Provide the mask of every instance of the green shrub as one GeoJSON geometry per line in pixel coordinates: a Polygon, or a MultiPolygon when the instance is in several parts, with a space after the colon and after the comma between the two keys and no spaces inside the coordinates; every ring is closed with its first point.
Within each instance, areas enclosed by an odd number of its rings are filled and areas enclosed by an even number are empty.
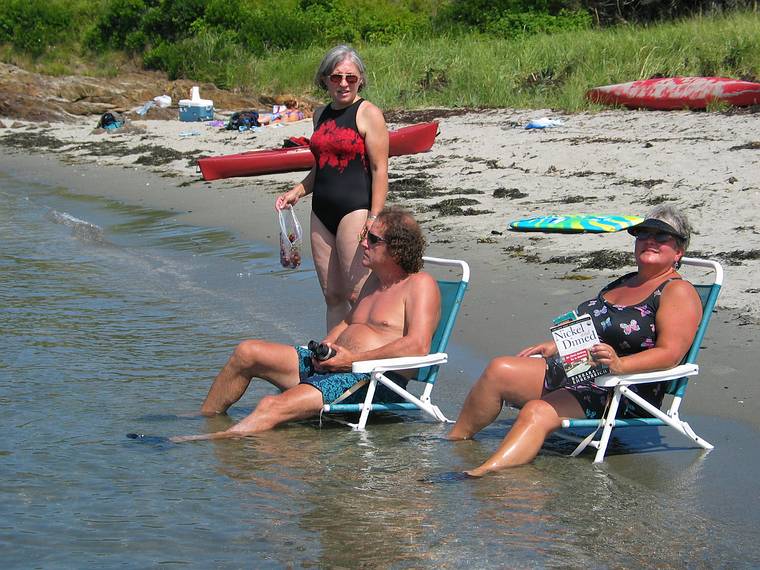
{"type": "Polygon", "coordinates": [[[508,13],[501,15],[486,23],[483,27],[486,33],[499,37],[512,38],[524,35],[543,33],[556,33],[564,31],[577,30],[590,28],[593,22],[590,14],[578,11],[572,12],[563,10],[556,15],[551,15],[545,12],[530,12],[508,13]]]}
{"type": "Polygon", "coordinates": [[[180,41],[176,43],[162,42],[146,52],[143,59],[146,68],[166,71],[170,79],[190,78],[199,81],[213,83],[221,88],[231,88],[236,86],[236,80],[245,80],[245,77],[240,77],[237,71],[250,64],[251,56],[235,40],[235,34],[231,31],[220,33],[203,29],[195,36],[180,41]]]}
{"type": "Polygon", "coordinates": [[[319,23],[309,17],[306,13],[299,11],[284,10],[276,5],[269,5],[249,11],[241,22],[238,34],[241,42],[253,52],[261,54],[271,50],[293,49],[297,50],[307,47],[320,38],[319,23]]]}
{"type": "Polygon", "coordinates": [[[357,19],[355,14],[342,0],[301,0],[300,6],[307,20],[312,22],[319,35],[320,43],[355,43],[360,37],[357,19]]]}
{"type": "Polygon", "coordinates": [[[208,0],[206,6],[204,19],[207,25],[216,28],[239,31],[241,25],[245,20],[250,11],[250,4],[244,4],[243,0],[208,0]]]}
{"type": "Polygon", "coordinates": [[[126,52],[131,55],[142,53],[148,43],[147,35],[141,30],[137,30],[131,32],[126,35],[123,46],[126,52]]]}
{"type": "Polygon", "coordinates": [[[46,52],[48,48],[59,43],[76,37],[77,33],[76,26],[71,24],[77,21],[75,9],[75,5],[61,0],[4,0],[0,5],[0,41],[9,43],[19,50],[27,53],[36,58],[46,52]]]}
{"type": "Polygon", "coordinates": [[[145,68],[164,71],[168,74],[170,80],[174,80],[180,77],[182,62],[181,63],[182,56],[176,45],[165,42],[162,42],[157,45],[147,50],[143,56],[143,64],[145,68]]]}
{"type": "Polygon", "coordinates": [[[85,36],[85,43],[90,49],[101,51],[107,48],[124,49],[129,52],[136,53],[141,52],[146,46],[163,42],[171,42],[186,38],[193,34],[193,25],[203,19],[207,0],[107,0],[101,8],[95,23],[85,36]]]}
{"type": "Polygon", "coordinates": [[[142,29],[148,38],[157,41],[175,41],[189,37],[194,23],[204,17],[207,0],[151,0],[153,5],[147,10],[142,20],[142,29]]]}
{"type": "Polygon", "coordinates": [[[579,8],[579,0],[454,0],[445,6],[438,18],[438,23],[445,26],[460,25],[470,29],[499,37],[510,38],[539,33],[556,33],[568,30],[584,29],[592,26],[593,22],[590,11],[579,8]]]}
{"type": "Polygon", "coordinates": [[[555,15],[564,10],[576,10],[578,2],[573,0],[451,0],[442,11],[442,17],[451,21],[465,24],[479,31],[483,31],[492,22],[513,14],[548,14],[555,15]]]}
{"type": "Polygon", "coordinates": [[[379,43],[386,43],[398,38],[430,33],[430,19],[426,13],[414,12],[400,3],[389,0],[299,0],[291,5],[268,3],[254,7],[237,4],[240,11],[235,17],[230,16],[230,11],[220,10],[218,3],[222,0],[211,0],[207,8],[206,21],[213,25],[235,26],[241,42],[254,52],[262,54],[270,50],[303,49],[313,45],[325,46],[340,43],[356,43],[364,41],[379,43]]]}
{"type": "Polygon", "coordinates": [[[613,25],[625,22],[639,24],[658,21],[664,21],[687,17],[705,15],[718,15],[732,11],[745,10],[757,10],[757,0],[670,0],[666,1],[648,0],[582,0],[579,7],[586,9],[594,14],[601,25],[613,25]]]}
{"type": "MultiPolygon", "coordinates": [[[[126,48],[131,49],[137,43],[132,35],[140,31],[143,17],[148,7],[144,0],[108,0],[100,12],[93,26],[87,33],[85,37],[85,45],[91,49],[99,51],[109,47],[117,49],[126,48]]],[[[140,40],[144,43],[145,39],[143,34],[140,40]]]]}
{"type": "Polygon", "coordinates": [[[358,6],[356,11],[357,17],[356,25],[360,39],[367,42],[383,44],[388,43],[398,38],[429,36],[432,30],[431,20],[426,14],[414,12],[400,6],[392,10],[386,3],[372,2],[362,6],[358,6]]]}

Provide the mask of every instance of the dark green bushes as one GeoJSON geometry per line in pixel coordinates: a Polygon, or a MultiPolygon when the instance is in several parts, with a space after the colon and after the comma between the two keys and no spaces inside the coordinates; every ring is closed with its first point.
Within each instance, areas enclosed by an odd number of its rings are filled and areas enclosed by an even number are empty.
{"type": "Polygon", "coordinates": [[[62,0],[3,0],[0,4],[0,43],[8,43],[19,51],[27,53],[33,57],[38,57],[54,45],[71,41],[78,36],[78,30],[75,24],[78,20],[79,3],[69,2],[62,0]]]}
{"type": "Polygon", "coordinates": [[[146,41],[146,36],[142,29],[142,19],[148,7],[144,0],[110,0],[104,4],[101,11],[96,15],[95,24],[88,31],[85,37],[85,43],[91,49],[98,51],[108,48],[117,49],[125,49],[131,52],[141,51],[146,41]]]}
{"type": "Polygon", "coordinates": [[[390,0],[282,0],[276,3],[252,0],[108,0],[107,8],[91,32],[89,47],[109,46],[143,54],[146,67],[165,70],[173,77],[185,77],[189,67],[197,64],[185,62],[191,53],[211,51],[219,61],[226,55],[244,50],[260,55],[279,50],[300,50],[315,45],[324,46],[337,43],[386,42],[402,37],[421,36],[430,32],[430,19],[427,13],[413,11],[402,2],[390,0]],[[125,18],[115,21],[115,14],[127,14],[125,18]]]}
{"type": "Polygon", "coordinates": [[[62,42],[73,44],[82,43],[95,52],[113,49],[139,54],[147,53],[149,61],[158,62],[165,60],[168,48],[158,46],[181,42],[205,32],[221,33],[227,40],[258,54],[285,49],[302,49],[313,45],[325,47],[336,42],[386,44],[400,38],[429,37],[438,33],[479,32],[498,37],[514,37],[586,28],[595,23],[599,25],[645,22],[720,11],[757,8],[757,0],[362,0],[173,0],[1,0],[0,5],[0,42],[36,57],[62,42]]]}
{"type": "Polygon", "coordinates": [[[195,26],[203,21],[207,0],[106,0],[97,14],[95,22],[86,35],[86,45],[95,52],[106,48],[123,49],[133,53],[138,53],[150,46],[154,46],[166,42],[177,42],[193,35],[195,26]]]}
{"type": "Polygon", "coordinates": [[[272,3],[259,3],[243,0],[208,0],[203,23],[204,28],[218,32],[233,32],[233,41],[255,53],[263,53],[268,50],[291,49],[300,49],[310,44],[318,32],[317,27],[305,15],[302,11],[295,9],[297,3],[293,0],[288,4],[272,3]]]}
{"type": "Polygon", "coordinates": [[[160,39],[166,42],[178,41],[193,35],[195,26],[201,25],[204,17],[207,0],[160,0],[156,2],[151,2],[152,6],[146,11],[142,21],[142,30],[149,39],[160,39]]]}
{"type": "MultiPolygon", "coordinates": [[[[431,28],[428,12],[414,11],[403,2],[391,0],[282,0],[275,2],[252,0],[105,0],[101,11],[87,37],[87,45],[94,50],[112,48],[151,52],[163,44],[180,42],[204,32],[224,34],[227,39],[256,53],[261,54],[271,50],[300,49],[313,45],[325,45],[338,42],[386,42],[399,37],[424,34],[431,28]]],[[[167,48],[159,48],[161,53],[148,56],[151,61],[163,60],[167,48]]]]}
{"type": "Polygon", "coordinates": [[[341,42],[350,43],[367,42],[384,43],[400,37],[422,35],[430,31],[430,20],[427,13],[415,12],[401,3],[390,0],[292,0],[275,3],[267,2],[260,4],[238,0],[228,3],[221,0],[210,0],[206,11],[205,24],[210,27],[234,30],[240,43],[247,48],[257,53],[286,49],[302,49],[312,45],[326,45],[341,42]]]}
{"type": "Polygon", "coordinates": [[[174,43],[164,42],[146,52],[144,58],[144,63],[148,68],[165,70],[170,79],[191,78],[201,81],[214,83],[221,88],[233,88],[236,80],[245,79],[243,68],[248,64],[249,57],[234,39],[234,33],[230,31],[219,32],[203,30],[197,34],[174,43]]]}
{"type": "Polygon", "coordinates": [[[475,30],[498,37],[512,38],[539,33],[553,33],[570,30],[584,29],[591,27],[593,20],[589,12],[580,8],[580,2],[572,0],[453,0],[442,11],[438,20],[441,25],[461,25],[467,30],[475,30]]]}
{"type": "Polygon", "coordinates": [[[356,0],[352,1],[338,0],[300,0],[300,5],[308,19],[312,21],[318,30],[322,30],[320,44],[342,42],[355,43],[360,42],[387,43],[397,38],[427,35],[431,30],[429,14],[414,11],[403,3],[390,0],[356,0]]]}
{"type": "Polygon", "coordinates": [[[556,14],[527,12],[509,13],[504,14],[486,23],[484,31],[494,36],[511,38],[523,35],[531,35],[539,33],[554,33],[571,30],[586,29],[592,26],[592,18],[588,13],[581,11],[570,11],[562,10],[556,14]]]}
{"type": "Polygon", "coordinates": [[[727,11],[747,9],[757,9],[758,0],[600,0],[582,0],[580,3],[584,9],[594,16],[598,23],[602,25],[609,25],[623,22],[634,23],[644,23],[667,20],[697,15],[712,14],[727,11]]]}
{"type": "Polygon", "coordinates": [[[601,26],[606,26],[621,23],[646,23],[720,12],[745,9],[757,9],[758,0],[451,0],[443,3],[443,22],[458,23],[479,31],[494,34],[506,33],[512,36],[522,33],[553,32],[587,26],[592,21],[601,26]]]}

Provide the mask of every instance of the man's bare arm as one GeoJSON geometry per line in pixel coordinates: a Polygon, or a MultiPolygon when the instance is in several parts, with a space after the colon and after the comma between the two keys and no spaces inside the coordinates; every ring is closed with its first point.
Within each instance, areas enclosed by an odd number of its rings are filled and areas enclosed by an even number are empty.
{"type": "Polygon", "coordinates": [[[342,320],[330,330],[322,342],[330,343],[334,343],[336,340],[349,325],[346,318],[342,320]]]}

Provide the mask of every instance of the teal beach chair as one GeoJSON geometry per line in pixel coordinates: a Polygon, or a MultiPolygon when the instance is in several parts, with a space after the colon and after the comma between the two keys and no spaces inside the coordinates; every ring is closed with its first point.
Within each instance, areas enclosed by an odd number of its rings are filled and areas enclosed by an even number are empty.
{"type": "Polygon", "coordinates": [[[439,372],[439,367],[448,361],[448,356],[445,351],[463,298],[469,282],[470,272],[468,264],[464,261],[429,257],[424,257],[425,267],[434,266],[456,269],[460,276],[459,280],[453,281],[438,279],[438,284],[441,295],[441,314],[439,323],[432,339],[430,353],[424,356],[404,357],[355,362],[351,370],[355,373],[368,373],[372,376],[368,382],[366,397],[363,403],[351,404],[336,403],[323,405],[323,413],[360,413],[358,424],[348,423],[355,430],[364,430],[370,412],[379,411],[420,411],[441,422],[450,422],[440,410],[431,401],[431,394],[439,372]],[[384,372],[417,369],[417,373],[405,390],[386,376],[384,372]],[[374,402],[375,391],[379,382],[402,398],[404,402],[394,403],[374,402]],[[423,390],[417,397],[408,390],[416,379],[423,390]]]}
{"type": "Polygon", "coordinates": [[[700,346],[707,329],[723,280],[723,270],[721,265],[714,261],[685,257],[681,260],[683,265],[709,269],[713,279],[711,283],[695,285],[703,304],[703,315],[692,345],[681,364],[668,370],[626,375],[604,375],[595,379],[595,383],[599,386],[613,389],[611,399],[606,411],[601,419],[571,419],[563,420],[562,427],[567,429],[580,428],[591,428],[595,430],[584,439],[562,432],[557,435],[580,443],[571,455],[576,456],[588,446],[596,448],[595,464],[603,461],[612,430],[616,428],[625,427],[660,426],[673,428],[703,448],[709,450],[714,446],[697,435],[686,421],[680,420],[679,409],[685,395],[689,377],[698,375],[699,369],[696,361],[700,346]],[[666,393],[672,396],[670,403],[664,411],[655,407],[628,388],[633,385],[669,381],[666,393]],[[647,411],[653,417],[647,418],[623,419],[615,418],[622,398],[627,398],[647,411]],[[600,427],[602,431],[599,439],[594,439],[600,427]]]}

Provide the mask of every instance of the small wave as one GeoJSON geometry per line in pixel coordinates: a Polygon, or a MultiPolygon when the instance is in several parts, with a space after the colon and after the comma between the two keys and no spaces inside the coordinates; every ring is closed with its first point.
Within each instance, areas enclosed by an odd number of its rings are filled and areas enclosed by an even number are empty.
{"type": "Polygon", "coordinates": [[[82,240],[97,243],[104,243],[105,241],[103,229],[99,226],[75,217],[68,213],[55,210],[51,210],[47,217],[53,222],[64,225],[70,228],[73,236],[82,240]]]}

